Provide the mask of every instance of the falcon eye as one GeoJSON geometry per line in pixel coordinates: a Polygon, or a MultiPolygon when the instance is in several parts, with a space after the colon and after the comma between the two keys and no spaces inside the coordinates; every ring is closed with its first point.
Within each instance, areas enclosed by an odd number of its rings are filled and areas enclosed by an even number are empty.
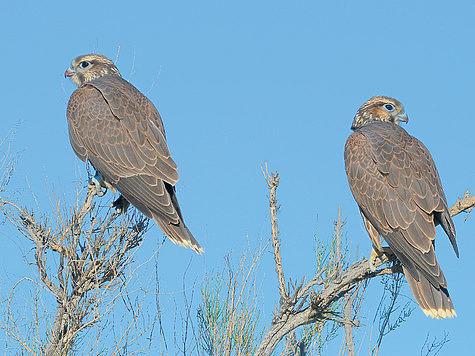
{"type": "Polygon", "coordinates": [[[388,112],[391,112],[395,110],[395,107],[391,104],[385,104],[384,107],[388,112]]]}
{"type": "Polygon", "coordinates": [[[85,69],[89,67],[91,63],[87,61],[84,61],[80,63],[79,66],[81,69],[85,69]]]}

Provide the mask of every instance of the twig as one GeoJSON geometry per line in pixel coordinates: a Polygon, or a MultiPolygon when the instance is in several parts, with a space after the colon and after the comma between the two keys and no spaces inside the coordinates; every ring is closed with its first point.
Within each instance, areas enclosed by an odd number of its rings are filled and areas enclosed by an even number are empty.
{"type": "MultiPolygon", "coordinates": [[[[399,296],[401,285],[402,287],[403,274],[395,275],[394,276],[393,284],[390,286],[392,287],[387,287],[388,284],[385,285],[385,291],[388,290],[391,294],[390,298],[390,302],[388,308],[382,311],[380,315],[383,324],[380,324],[380,328],[378,338],[376,344],[371,351],[371,355],[378,356],[380,346],[382,342],[383,337],[387,334],[386,330],[389,324],[391,315],[392,315],[395,309],[397,297],[399,296]]],[[[384,298],[384,293],[383,297],[378,308],[377,314],[381,310],[384,298]]]]}
{"type": "Polygon", "coordinates": [[[335,228],[334,226],[336,245],[336,270],[338,275],[342,273],[343,267],[342,257],[341,244],[342,240],[341,236],[342,232],[342,229],[345,223],[346,222],[342,222],[341,217],[341,208],[342,207],[338,206],[338,217],[337,221],[334,222],[335,228]]]}
{"type": "Polygon", "coordinates": [[[464,193],[464,198],[459,197],[456,203],[451,207],[449,209],[450,214],[452,217],[464,211],[467,211],[467,218],[472,209],[475,205],[475,195],[470,195],[468,190],[464,193]]]}

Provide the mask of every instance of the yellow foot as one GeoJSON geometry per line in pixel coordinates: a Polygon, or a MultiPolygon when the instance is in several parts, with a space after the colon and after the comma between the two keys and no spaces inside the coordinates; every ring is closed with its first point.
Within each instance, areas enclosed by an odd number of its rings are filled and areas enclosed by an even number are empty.
{"type": "Polygon", "coordinates": [[[388,263],[393,259],[394,259],[394,254],[390,248],[391,247],[382,247],[380,251],[375,250],[374,248],[371,250],[369,262],[369,267],[372,272],[373,272],[377,269],[376,268],[383,264],[388,263]]]}

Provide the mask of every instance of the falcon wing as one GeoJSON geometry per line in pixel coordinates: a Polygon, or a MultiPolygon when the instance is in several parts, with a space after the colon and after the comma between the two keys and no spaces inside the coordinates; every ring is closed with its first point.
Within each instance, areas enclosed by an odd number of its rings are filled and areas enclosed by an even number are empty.
{"type": "Polygon", "coordinates": [[[435,308],[437,314],[442,309],[450,313],[453,309],[447,290],[447,283],[436,258],[433,243],[435,236],[435,223],[441,223],[448,235],[458,256],[455,240],[455,230],[447,208],[447,204],[436,167],[426,147],[400,127],[390,123],[376,122],[364,126],[353,133],[348,139],[345,149],[345,166],[351,190],[365,219],[365,224],[373,241],[374,229],[384,238],[403,265],[407,279],[416,298],[424,311],[430,314],[435,308]],[[374,227],[368,230],[368,222],[374,227]]]}
{"type": "Polygon", "coordinates": [[[120,143],[123,147],[130,146],[134,150],[126,150],[123,154],[119,152],[120,158],[126,158],[134,166],[134,171],[144,169],[174,186],[179,178],[177,171],[177,166],[173,160],[167,146],[164,128],[160,115],[154,105],[132,85],[117,75],[106,75],[87,84],[98,90],[105,100],[111,113],[121,124],[119,130],[126,133],[127,139],[120,143]]]}
{"type": "Polygon", "coordinates": [[[71,144],[78,157],[84,161],[89,160],[107,182],[118,189],[125,198],[147,216],[154,219],[162,229],[175,243],[193,248],[196,252],[202,252],[201,248],[184,224],[180,209],[175,194],[174,184],[178,181],[177,167],[171,156],[167,146],[163,125],[158,112],[151,102],[134,87],[120,77],[110,75],[90,82],[85,86],[77,89],[70,98],[67,114],[71,144]]]}

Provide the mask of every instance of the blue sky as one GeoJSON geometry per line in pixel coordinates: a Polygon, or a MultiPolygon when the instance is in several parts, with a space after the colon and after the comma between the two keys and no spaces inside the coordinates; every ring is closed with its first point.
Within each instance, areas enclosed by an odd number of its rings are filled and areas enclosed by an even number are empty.
{"type": "MultiPolygon", "coordinates": [[[[52,184],[70,198],[79,178],[85,179],[85,166],[76,159],[69,144],[65,112],[68,99],[75,87],[72,82],[63,78],[64,71],[77,55],[94,52],[115,58],[120,47],[117,65],[123,76],[148,96],[160,111],[166,127],[168,143],[181,177],[176,190],[187,224],[207,253],[200,257],[167,241],[160,254],[160,270],[164,304],[168,295],[181,294],[181,277],[191,256],[191,279],[201,280],[203,273],[221,270],[228,252],[237,259],[248,245],[257,246],[270,236],[267,189],[259,166],[265,161],[281,175],[279,224],[282,240],[283,260],[287,277],[311,276],[314,268],[314,237],[318,218],[318,233],[323,239],[331,235],[339,204],[342,208],[351,245],[367,256],[371,247],[347,184],[342,152],[356,109],[373,95],[393,96],[403,103],[410,120],[404,128],[427,145],[436,162],[450,205],[467,189],[474,191],[475,168],[473,155],[474,11],[473,2],[413,1],[304,1],[297,3],[279,1],[201,2],[133,2],[128,1],[32,2],[3,2],[0,6],[0,28],[2,81],[0,99],[2,105],[1,138],[19,122],[14,149],[22,154],[11,186],[20,202],[27,206],[34,203],[29,188],[37,194],[40,209],[48,210],[49,198],[45,192],[52,184]]],[[[459,317],[448,321],[430,320],[417,309],[405,325],[385,338],[382,351],[385,355],[418,353],[427,335],[440,336],[447,330],[451,341],[444,350],[462,354],[472,345],[473,295],[474,223],[460,215],[455,220],[461,259],[456,258],[442,230],[438,230],[437,252],[459,317]]],[[[14,281],[30,273],[20,256],[31,247],[18,236],[2,226],[4,247],[0,253],[2,297],[14,281]]],[[[266,253],[261,267],[263,315],[269,325],[277,291],[271,253],[266,253]]],[[[156,226],[148,236],[153,247],[162,234],[156,226]]],[[[361,334],[361,354],[366,354],[368,340],[361,334]]],[[[378,301],[378,295],[368,298],[367,315],[371,319],[371,300],[378,301]]],[[[372,292],[378,294],[382,288],[376,280],[372,292]]]]}

